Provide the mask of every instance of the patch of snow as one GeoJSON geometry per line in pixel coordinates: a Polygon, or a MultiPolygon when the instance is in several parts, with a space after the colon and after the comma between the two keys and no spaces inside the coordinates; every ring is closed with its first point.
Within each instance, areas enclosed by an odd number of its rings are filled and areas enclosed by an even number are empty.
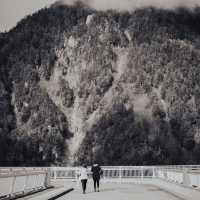
{"type": "Polygon", "coordinates": [[[118,73],[116,77],[115,77],[118,81],[119,79],[124,72],[126,71],[127,67],[128,50],[123,48],[115,48],[114,51],[117,55],[118,57],[116,65],[117,65],[117,71],[118,73]]]}
{"type": "Polygon", "coordinates": [[[101,42],[105,42],[106,40],[106,35],[105,34],[101,34],[99,35],[99,39],[101,42]]]}
{"type": "Polygon", "coordinates": [[[130,43],[132,40],[132,38],[130,32],[127,30],[125,30],[124,33],[127,38],[129,41],[130,43]]]}
{"type": "Polygon", "coordinates": [[[89,117],[87,121],[87,125],[86,125],[88,130],[92,128],[92,126],[95,124],[96,120],[97,122],[101,115],[100,114],[100,113],[99,109],[97,110],[95,110],[89,117]]]}
{"type": "MultiPolygon", "coordinates": [[[[49,96],[52,100],[59,108],[67,118],[69,126],[69,131],[73,133],[73,137],[69,140],[67,140],[68,148],[69,152],[69,163],[72,164],[75,159],[74,157],[82,142],[85,136],[85,130],[84,126],[85,126],[84,120],[85,114],[85,107],[84,107],[82,102],[83,100],[77,97],[76,98],[74,104],[74,106],[70,108],[67,108],[62,105],[62,102],[60,97],[56,95],[60,88],[59,82],[60,78],[67,79],[70,88],[76,88],[77,84],[80,80],[79,75],[80,71],[80,67],[76,66],[72,68],[71,69],[68,74],[65,78],[62,76],[62,71],[60,68],[56,67],[54,69],[53,75],[52,75],[50,80],[49,81],[41,80],[40,82],[40,86],[47,91],[47,92],[49,96]]],[[[83,63],[83,65],[87,65],[85,64],[83,63]]]]}
{"type": "Polygon", "coordinates": [[[58,92],[59,88],[59,80],[61,76],[62,72],[60,69],[56,68],[54,68],[54,70],[53,74],[50,79],[49,81],[43,80],[40,81],[40,87],[46,90],[46,91],[56,105],[58,106],[62,104],[61,101],[61,99],[57,97],[56,93],[58,92]]]}
{"type": "Polygon", "coordinates": [[[73,110],[71,114],[69,126],[71,132],[72,131],[74,135],[73,136],[67,143],[68,143],[69,154],[69,163],[71,160],[71,162],[75,160],[75,158],[74,157],[80,146],[85,136],[84,127],[84,110],[80,104],[81,104],[80,102],[81,100],[77,97],[75,101],[73,110]]]}
{"type": "Polygon", "coordinates": [[[39,116],[38,115],[37,113],[34,113],[33,116],[35,119],[39,116]]]}
{"type": "Polygon", "coordinates": [[[91,22],[94,17],[94,14],[90,15],[88,15],[86,21],[86,25],[88,25],[89,26],[91,22]]]}
{"type": "Polygon", "coordinates": [[[66,48],[68,43],[68,39],[64,34],[64,43],[63,44],[64,48],[66,48]]]}
{"type": "Polygon", "coordinates": [[[68,40],[68,45],[69,47],[74,48],[78,45],[78,41],[72,36],[70,36],[68,40]]]}
{"type": "MultiPolygon", "coordinates": [[[[77,88],[78,86],[79,81],[80,83],[80,67],[81,66],[78,65],[74,66],[75,67],[69,69],[68,72],[67,76],[64,78],[68,81],[70,88],[77,88]]],[[[87,67],[86,62],[85,64],[83,61],[82,66],[86,68],[87,67]]]]}
{"type": "Polygon", "coordinates": [[[25,88],[28,88],[28,82],[25,82],[25,88]]]}
{"type": "MultiPolygon", "coordinates": [[[[11,103],[14,107],[14,111],[15,115],[18,116],[19,114],[15,101],[15,93],[13,92],[11,96],[11,103]]],[[[20,125],[20,119],[19,121],[20,118],[19,117],[16,117],[16,123],[18,128],[20,125]]]]}
{"type": "Polygon", "coordinates": [[[62,55],[62,50],[55,48],[55,54],[59,59],[62,55]]]}
{"type": "Polygon", "coordinates": [[[128,111],[133,108],[133,105],[129,102],[125,104],[125,109],[128,111]]]}
{"type": "Polygon", "coordinates": [[[44,150],[45,149],[41,146],[39,146],[39,152],[43,152],[44,150]]]}
{"type": "Polygon", "coordinates": [[[85,70],[87,69],[87,63],[84,59],[82,62],[82,69],[85,70]]]}
{"type": "Polygon", "coordinates": [[[112,107],[114,98],[115,99],[119,97],[116,96],[119,94],[115,93],[115,88],[119,81],[120,81],[121,75],[123,75],[127,68],[127,64],[128,50],[126,48],[122,48],[118,47],[117,48],[113,48],[113,51],[116,53],[117,57],[117,62],[112,64],[117,72],[112,74],[114,78],[113,84],[112,85],[109,89],[104,95],[104,96],[101,100],[100,104],[106,109],[108,109],[112,107]],[[106,105],[106,108],[105,107],[106,105]]]}
{"type": "Polygon", "coordinates": [[[28,108],[27,107],[30,105],[26,102],[23,102],[24,107],[28,108]]]}
{"type": "Polygon", "coordinates": [[[143,113],[143,114],[147,113],[147,108],[146,108],[149,102],[149,99],[147,95],[145,94],[137,96],[136,97],[134,100],[134,112],[143,113]]]}
{"type": "Polygon", "coordinates": [[[158,88],[153,88],[153,90],[156,94],[158,98],[158,99],[160,102],[164,111],[165,111],[166,115],[166,119],[168,120],[169,118],[168,113],[168,109],[169,105],[167,103],[164,99],[162,99],[161,95],[161,91],[162,85],[159,85],[161,86],[157,89],[158,88]]]}
{"type": "Polygon", "coordinates": [[[168,110],[168,106],[166,102],[166,100],[165,102],[162,98],[161,101],[161,102],[164,110],[167,115],[168,110]]]}

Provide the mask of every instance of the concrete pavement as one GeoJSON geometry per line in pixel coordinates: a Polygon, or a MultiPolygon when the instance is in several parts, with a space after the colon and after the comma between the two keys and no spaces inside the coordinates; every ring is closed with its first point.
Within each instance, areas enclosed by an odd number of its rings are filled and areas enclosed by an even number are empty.
{"type": "MultiPolygon", "coordinates": [[[[124,184],[116,183],[103,183],[101,186],[100,192],[94,192],[93,187],[92,181],[88,181],[90,182],[87,185],[87,189],[86,194],[82,194],[81,185],[77,186],[74,182],[74,185],[70,184],[68,186],[69,187],[73,186],[75,190],[66,195],[58,199],[59,200],[113,200],[164,200],[179,200],[181,199],[169,193],[164,191],[158,187],[156,186],[148,185],[134,184],[130,184],[122,183],[124,184]]],[[[67,187],[67,183],[66,186],[67,187]]]]}
{"type": "Polygon", "coordinates": [[[69,180],[52,180],[52,183],[55,187],[55,189],[49,190],[39,194],[29,197],[23,199],[26,200],[47,200],[51,197],[64,191],[71,188],[75,188],[73,191],[57,199],[60,200],[200,200],[200,189],[193,189],[181,186],[177,184],[171,183],[157,179],[143,179],[145,180],[137,179],[130,179],[128,180],[123,180],[126,182],[122,183],[118,182],[119,183],[107,182],[101,181],[101,185],[100,192],[94,192],[92,179],[88,181],[86,194],[82,194],[81,185],[79,181],[77,185],[77,183],[73,181],[69,180]]]}

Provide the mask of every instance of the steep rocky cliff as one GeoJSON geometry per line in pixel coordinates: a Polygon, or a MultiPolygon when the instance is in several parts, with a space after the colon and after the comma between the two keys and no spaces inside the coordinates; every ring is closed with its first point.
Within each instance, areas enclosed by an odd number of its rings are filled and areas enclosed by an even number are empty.
{"type": "Polygon", "coordinates": [[[23,165],[78,164],[84,162],[90,163],[96,158],[102,165],[123,165],[199,163],[200,159],[200,45],[200,9],[196,8],[193,12],[183,9],[173,11],[148,8],[137,10],[131,13],[111,11],[96,11],[79,3],[73,6],[54,5],[22,20],[14,29],[7,33],[0,35],[0,108],[1,112],[0,121],[0,165],[23,165]]]}

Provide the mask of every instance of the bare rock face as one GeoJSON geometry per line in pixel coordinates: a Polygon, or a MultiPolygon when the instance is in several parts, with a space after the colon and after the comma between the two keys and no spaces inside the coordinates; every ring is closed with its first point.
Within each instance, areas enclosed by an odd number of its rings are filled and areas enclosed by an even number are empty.
{"type": "Polygon", "coordinates": [[[179,164],[187,163],[192,164],[199,162],[200,144],[199,134],[200,88],[199,72],[200,54],[199,46],[200,38],[200,31],[198,25],[200,18],[200,12],[198,8],[192,13],[186,10],[168,11],[149,8],[137,10],[132,13],[120,13],[113,11],[102,12],[93,10],[79,4],[72,6],[52,6],[51,8],[42,10],[30,17],[21,21],[16,27],[8,33],[0,35],[0,70],[0,109],[3,114],[0,119],[0,136],[2,143],[0,147],[1,152],[9,152],[1,157],[0,164],[7,165],[64,165],[79,164],[83,162],[90,163],[97,158],[102,165],[112,165],[179,164]]]}

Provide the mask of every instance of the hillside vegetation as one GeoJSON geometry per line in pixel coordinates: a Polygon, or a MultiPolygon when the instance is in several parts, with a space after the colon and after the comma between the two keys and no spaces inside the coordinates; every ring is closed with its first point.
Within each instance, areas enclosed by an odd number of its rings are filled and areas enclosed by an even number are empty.
{"type": "Polygon", "coordinates": [[[96,11],[78,3],[74,6],[64,6],[60,5],[42,10],[24,19],[13,29],[9,33],[0,33],[0,165],[31,166],[80,164],[84,162],[90,163],[96,159],[103,165],[144,165],[167,164],[196,164],[200,162],[200,29],[200,8],[197,8],[192,12],[182,8],[173,11],[150,8],[137,10],[131,13],[112,11],[96,11]]]}

